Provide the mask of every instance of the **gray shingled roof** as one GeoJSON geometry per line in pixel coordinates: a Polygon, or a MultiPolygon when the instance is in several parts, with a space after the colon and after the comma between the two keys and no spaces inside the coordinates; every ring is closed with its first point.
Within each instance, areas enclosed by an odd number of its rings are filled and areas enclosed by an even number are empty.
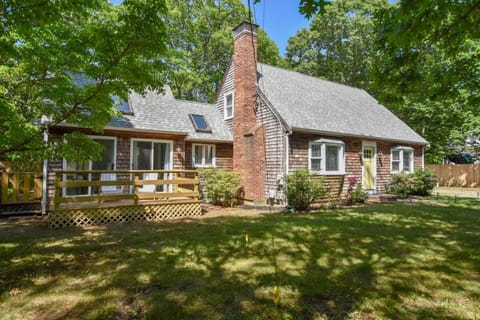
{"type": "Polygon", "coordinates": [[[214,105],[196,102],[180,100],[176,100],[168,87],[164,94],[160,94],[150,91],[144,96],[134,93],[129,94],[129,103],[134,115],[126,114],[121,118],[115,118],[109,127],[156,132],[180,134],[187,134],[187,140],[215,141],[224,142],[233,142],[233,136],[224,122],[222,115],[214,105]],[[190,119],[189,114],[196,114],[203,115],[212,130],[212,133],[204,132],[197,132],[194,127],[190,119]]]}
{"type": "MultiPolygon", "coordinates": [[[[133,114],[124,113],[123,118],[115,118],[108,127],[131,130],[137,130],[177,134],[185,134],[187,140],[204,141],[233,142],[233,136],[224,121],[223,116],[214,105],[190,101],[180,100],[175,99],[169,86],[165,86],[162,94],[152,91],[147,92],[145,96],[134,93],[129,94],[128,103],[133,114]],[[203,115],[211,129],[211,132],[197,132],[193,126],[189,114],[194,114],[203,115]]],[[[95,80],[87,78],[83,73],[73,75],[75,85],[82,87],[96,82],[95,80]]]]}
{"type": "Polygon", "coordinates": [[[364,90],[336,83],[295,72],[259,63],[257,68],[258,72],[258,88],[268,100],[272,106],[291,130],[314,132],[321,134],[346,135],[410,143],[427,144],[429,143],[415,132],[385,107],[380,104],[364,90]]]}

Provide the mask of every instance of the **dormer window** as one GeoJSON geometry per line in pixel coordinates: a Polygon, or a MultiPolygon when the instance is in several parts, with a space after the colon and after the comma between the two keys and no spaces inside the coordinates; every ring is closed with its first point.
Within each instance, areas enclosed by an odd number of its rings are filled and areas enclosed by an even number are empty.
{"type": "Polygon", "coordinates": [[[234,106],[233,93],[229,93],[224,96],[224,119],[229,119],[233,118],[234,110],[234,106]]]}
{"type": "Polygon", "coordinates": [[[192,114],[188,115],[190,116],[191,120],[196,131],[201,132],[212,132],[212,131],[208,123],[203,115],[192,114]]]}
{"type": "Polygon", "coordinates": [[[118,96],[116,95],[111,95],[111,96],[113,103],[114,108],[115,108],[120,111],[124,114],[133,114],[133,112],[130,107],[129,103],[118,96]]]}

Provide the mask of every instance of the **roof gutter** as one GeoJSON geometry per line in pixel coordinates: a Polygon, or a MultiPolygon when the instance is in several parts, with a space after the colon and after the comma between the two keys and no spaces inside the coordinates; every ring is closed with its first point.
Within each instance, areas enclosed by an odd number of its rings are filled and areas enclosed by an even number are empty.
{"type": "MultiPolygon", "coordinates": [[[[187,136],[188,132],[163,131],[157,130],[146,129],[136,128],[127,128],[121,127],[107,126],[102,129],[105,130],[112,130],[128,132],[139,132],[150,133],[165,134],[176,135],[187,136]]],[[[75,128],[88,129],[92,129],[90,128],[86,128],[75,125],[73,124],[61,123],[54,126],[57,127],[75,128]]]]}
{"type": "Polygon", "coordinates": [[[202,142],[219,143],[233,143],[233,139],[231,140],[212,139],[207,139],[195,138],[187,138],[184,140],[191,142],[202,142]]]}
{"type": "Polygon", "coordinates": [[[398,143],[406,143],[420,145],[425,146],[429,146],[429,143],[425,141],[416,141],[385,138],[373,136],[368,136],[352,134],[335,132],[331,132],[319,130],[308,129],[296,127],[290,127],[290,130],[300,133],[309,133],[316,134],[333,136],[340,137],[345,137],[343,136],[358,138],[377,140],[393,142],[398,143]]]}

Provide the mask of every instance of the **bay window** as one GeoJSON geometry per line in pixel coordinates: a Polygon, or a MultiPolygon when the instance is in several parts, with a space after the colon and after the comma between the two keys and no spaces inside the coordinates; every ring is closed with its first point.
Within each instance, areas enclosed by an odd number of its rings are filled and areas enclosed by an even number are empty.
{"type": "Polygon", "coordinates": [[[413,148],[404,146],[396,146],[391,149],[391,172],[405,172],[409,173],[413,172],[413,148]]]}
{"type": "Polygon", "coordinates": [[[344,147],[343,141],[331,139],[318,139],[309,143],[309,169],[310,171],[322,174],[344,174],[345,170],[344,147]]]}

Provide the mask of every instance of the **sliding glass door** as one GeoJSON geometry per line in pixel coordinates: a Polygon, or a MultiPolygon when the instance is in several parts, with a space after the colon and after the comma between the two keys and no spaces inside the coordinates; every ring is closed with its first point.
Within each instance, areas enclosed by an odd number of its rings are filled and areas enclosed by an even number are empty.
{"type": "MultiPolygon", "coordinates": [[[[132,169],[137,170],[172,170],[172,143],[168,141],[150,140],[133,140],[132,147],[132,169]]],[[[150,192],[167,192],[167,185],[162,185],[152,186],[146,185],[139,191],[150,192]]],[[[161,176],[157,173],[143,173],[142,178],[146,180],[151,180],[166,179],[170,177],[166,173],[161,176]]]]}
{"type": "MultiPolygon", "coordinates": [[[[73,170],[77,171],[82,170],[115,170],[116,148],[116,139],[113,137],[92,137],[92,139],[103,147],[102,155],[99,160],[92,160],[79,162],[64,160],[64,170],[73,170]]],[[[87,195],[98,194],[98,187],[68,187],[64,189],[64,195],[70,196],[77,195],[87,195]]],[[[98,177],[92,177],[92,174],[76,173],[70,173],[65,175],[64,180],[67,181],[88,181],[94,179],[98,179],[98,177]]],[[[102,173],[100,179],[103,180],[115,180],[116,178],[114,173],[102,173]]],[[[102,188],[102,192],[112,191],[116,191],[116,186],[106,186],[102,188]]]]}

